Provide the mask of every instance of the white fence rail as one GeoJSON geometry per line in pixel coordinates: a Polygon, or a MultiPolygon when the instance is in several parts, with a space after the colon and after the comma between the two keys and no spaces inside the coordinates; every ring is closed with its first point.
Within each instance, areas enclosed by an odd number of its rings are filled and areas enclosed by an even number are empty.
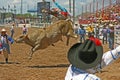
{"type": "Polygon", "coordinates": [[[116,48],[119,44],[120,46],[120,29],[116,29],[115,27],[115,41],[114,42],[116,48]]]}
{"type": "Polygon", "coordinates": [[[43,28],[48,26],[52,24],[49,23],[32,23],[28,24],[18,24],[18,27],[24,27],[22,26],[26,25],[26,27],[32,27],[43,28]]]}

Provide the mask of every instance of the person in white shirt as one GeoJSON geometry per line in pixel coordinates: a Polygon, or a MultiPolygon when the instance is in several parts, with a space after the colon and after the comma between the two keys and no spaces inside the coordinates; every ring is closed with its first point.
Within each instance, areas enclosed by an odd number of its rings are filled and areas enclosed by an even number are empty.
{"type": "Polygon", "coordinates": [[[78,34],[79,25],[77,24],[75,24],[74,27],[74,33],[77,34],[78,34]]]}
{"type": "Polygon", "coordinates": [[[120,56],[120,46],[116,47],[114,50],[108,51],[104,53],[103,52],[103,48],[101,44],[96,37],[95,39],[87,40],[83,43],[77,43],[75,44],[69,49],[68,54],[68,61],[70,62],[70,66],[68,68],[65,78],[65,80],[102,80],[93,73],[95,73],[99,71],[106,66],[107,66],[115,60],[119,58],[120,56]]]}
{"type": "Polygon", "coordinates": [[[27,25],[23,25],[22,32],[23,30],[23,34],[27,34],[28,30],[26,26],[27,25]]]}

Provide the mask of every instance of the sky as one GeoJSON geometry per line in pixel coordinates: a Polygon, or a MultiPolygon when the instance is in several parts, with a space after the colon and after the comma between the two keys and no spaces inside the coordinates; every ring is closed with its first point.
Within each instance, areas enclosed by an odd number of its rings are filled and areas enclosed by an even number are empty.
{"type": "MultiPolygon", "coordinates": [[[[18,14],[19,13],[21,12],[21,0],[0,0],[0,8],[4,8],[3,7],[7,9],[8,12],[8,5],[10,5],[10,9],[14,9],[15,6],[18,14]]],[[[75,14],[77,15],[81,13],[82,13],[82,5],[84,10],[83,13],[85,10],[85,6],[94,1],[99,1],[99,8],[103,7],[102,6],[102,5],[101,1],[103,0],[75,0],[75,14]]],[[[37,2],[41,2],[43,0],[22,0],[23,2],[23,8],[22,12],[25,13],[27,13],[27,10],[30,9],[37,9],[37,2]]],[[[65,7],[69,12],[69,0],[56,0],[56,2],[58,2],[61,6],[65,7]]],[[[49,2],[50,2],[50,3],[52,7],[56,7],[52,1],[53,0],[45,0],[49,2]]],[[[110,0],[106,0],[105,3],[105,5],[108,5],[108,1],[110,0]]],[[[71,0],[72,2],[74,1],[72,0],[71,0]]],[[[72,5],[71,7],[73,7],[72,5]]],[[[89,9],[89,6],[88,7],[89,9]]]]}

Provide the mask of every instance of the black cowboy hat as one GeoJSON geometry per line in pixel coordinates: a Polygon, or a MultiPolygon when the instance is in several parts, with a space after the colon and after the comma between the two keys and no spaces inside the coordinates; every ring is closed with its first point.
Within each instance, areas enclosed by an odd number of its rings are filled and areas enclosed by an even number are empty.
{"type": "Polygon", "coordinates": [[[68,54],[68,59],[71,64],[77,68],[84,70],[92,68],[98,65],[101,61],[103,53],[103,47],[101,46],[96,46],[94,42],[90,40],[87,40],[83,43],[77,43],[75,44],[69,49],[68,54]]]}

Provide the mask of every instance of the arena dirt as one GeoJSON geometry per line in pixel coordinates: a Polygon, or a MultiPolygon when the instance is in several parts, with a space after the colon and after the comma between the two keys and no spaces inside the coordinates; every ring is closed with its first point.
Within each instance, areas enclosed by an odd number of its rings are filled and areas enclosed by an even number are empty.
{"type": "MultiPolygon", "coordinates": [[[[39,50],[35,52],[32,59],[30,60],[28,60],[28,55],[31,47],[23,43],[20,44],[16,43],[12,44],[11,47],[11,54],[9,56],[9,64],[5,64],[4,62],[4,58],[2,54],[0,54],[0,80],[64,80],[65,75],[68,67],[69,65],[69,63],[67,59],[67,54],[68,50],[73,44],[77,42],[77,40],[72,38],[71,37],[69,46],[66,46],[66,39],[67,38],[63,37],[63,41],[64,42],[60,41],[56,43],[55,42],[55,46],[50,46],[47,48],[43,50],[39,50]]],[[[103,69],[102,73],[95,74],[101,78],[101,80],[120,80],[120,62],[119,64],[120,59],[114,62],[114,63],[103,69]]],[[[15,33],[14,38],[19,35],[22,34],[22,29],[20,28],[15,28],[15,33]]],[[[29,28],[29,33],[31,33],[35,30],[37,30],[37,28],[29,28]]],[[[104,52],[108,50],[108,45],[103,45],[104,47],[104,52]]],[[[9,35],[10,33],[10,28],[6,28],[8,32],[9,35]]],[[[1,31],[1,27],[0,29],[1,31]]]]}

